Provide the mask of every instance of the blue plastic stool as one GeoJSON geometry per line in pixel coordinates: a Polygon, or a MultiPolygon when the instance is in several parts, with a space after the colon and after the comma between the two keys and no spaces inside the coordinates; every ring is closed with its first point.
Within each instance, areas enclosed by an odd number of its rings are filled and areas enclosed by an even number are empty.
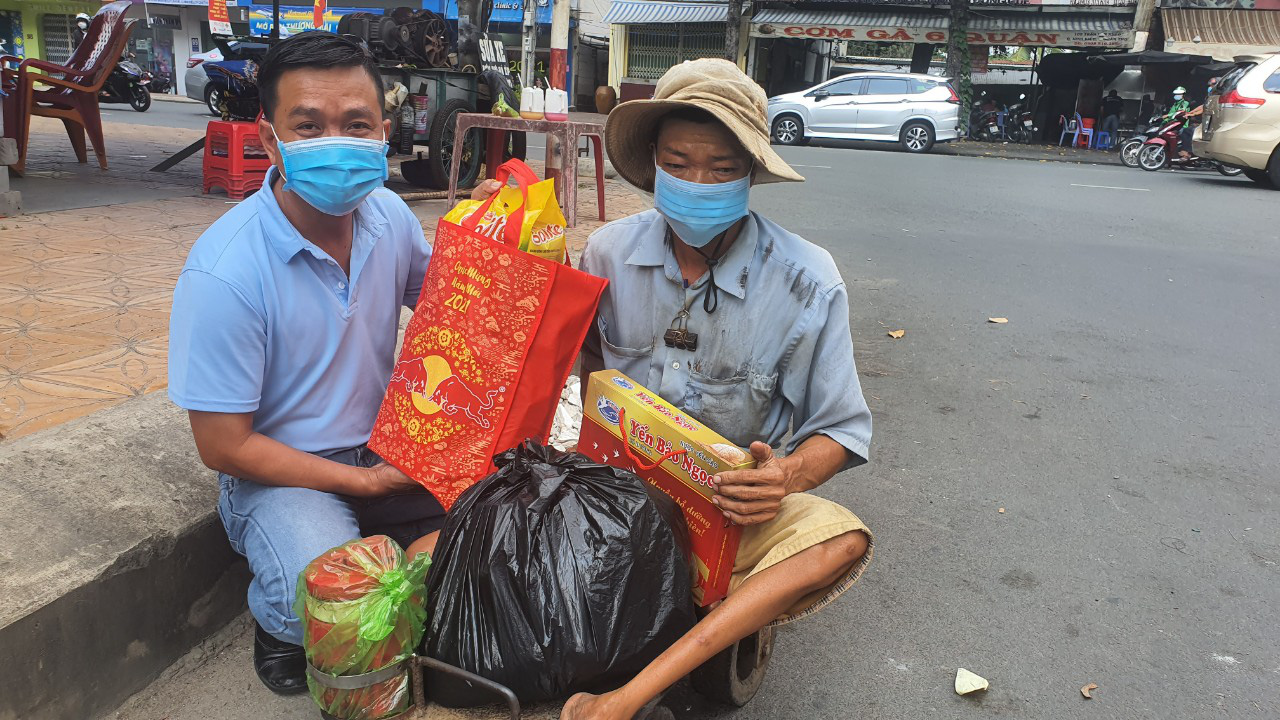
{"type": "Polygon", "coordinates": [[[1111,134],[1106,131],[1100,131],[1096,133],[1095,144],[1095,149],[1108,149],[1112,146],[1111,134]]]}

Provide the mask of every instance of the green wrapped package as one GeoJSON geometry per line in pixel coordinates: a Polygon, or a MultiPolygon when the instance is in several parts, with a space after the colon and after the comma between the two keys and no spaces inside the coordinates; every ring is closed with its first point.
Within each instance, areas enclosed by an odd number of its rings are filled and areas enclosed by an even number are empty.
{"type": "Polygon", "coordinates": [[[341,720],[380,720],[407,712],[411,703],[407,661],[420,642],[425,622],[425,578],[431,563],[429,555],[423,552],[407,563],[402,549],[388,537],[379,535],[352,541],[331,550],[312,561],[301,574],[295,611],[304,623],[303,643],[308,663],[322,675],[308,674],[310,694],[324,713],[341,720]],[[323,676],[341,676],[340,685],[360,684],[357,689],[339,689],[323,676]]]}

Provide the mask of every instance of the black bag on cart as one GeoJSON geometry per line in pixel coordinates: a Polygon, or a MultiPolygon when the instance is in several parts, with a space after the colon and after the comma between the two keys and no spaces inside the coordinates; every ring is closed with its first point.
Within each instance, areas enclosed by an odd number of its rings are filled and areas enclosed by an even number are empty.
{"type": "MultiPolygon", "coordinates": [[[[449,513],[434,555],[427,591],[429,618],[424,639],[424,654],[510,687],[523,703],[562,698],[575,692],[619,685],[637,673],[693,626],[695,619],[685,550],[687,529],[676,503],[630,472],[594,462],[580,454],[566,453],[529,441],[494,458],[499,470],[465,491],[449,513]]],[[[497,698],[456,678],[427,670],[427,699],[452,708],[493,703],[497,698]]]]}

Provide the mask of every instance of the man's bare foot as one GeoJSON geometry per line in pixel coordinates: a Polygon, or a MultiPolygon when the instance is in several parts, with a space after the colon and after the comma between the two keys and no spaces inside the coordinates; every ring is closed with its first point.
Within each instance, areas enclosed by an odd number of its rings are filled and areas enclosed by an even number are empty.
{"type": "Polygon", "coordinates": [[[616,691],[597,696],[587,693],[580,693],[572,696],[562,709],[560,720],[631,720],[633,713],[628,713],[621,703],[616,691]]]}

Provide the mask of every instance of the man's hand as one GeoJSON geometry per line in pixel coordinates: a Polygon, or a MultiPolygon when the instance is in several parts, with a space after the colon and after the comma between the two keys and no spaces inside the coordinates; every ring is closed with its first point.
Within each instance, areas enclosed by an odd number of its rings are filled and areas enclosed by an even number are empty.
{"type": "Polygon", "coordinates": [[[356,497],[378,497],[400,493],[404,493],[422,489],[421,485],[395,467],[384,462],[372,467],[366,468],[353,468],[357,473],[357,481],[353,482],[347,494],[356,497]]]}
{"type": "Polygon", "coordinates": [[[752,525],[767,522],[777,515],[783,498],[793,491],[784,459],[775,456],[771,447],[764,442],[753,442],[749,449],[758,464],[755,469],[722,472],[711,480],[716,491],[713,501],[723,512],[726,518],[739,525],[752,525]]]}
{"type": "Polygon", "coordinates": [[[471,197],[472,201],[485,201],[491,196],[499,192],[504,185],[496,179],[490,179],[482,182],[472,190],[471,197]]]}

